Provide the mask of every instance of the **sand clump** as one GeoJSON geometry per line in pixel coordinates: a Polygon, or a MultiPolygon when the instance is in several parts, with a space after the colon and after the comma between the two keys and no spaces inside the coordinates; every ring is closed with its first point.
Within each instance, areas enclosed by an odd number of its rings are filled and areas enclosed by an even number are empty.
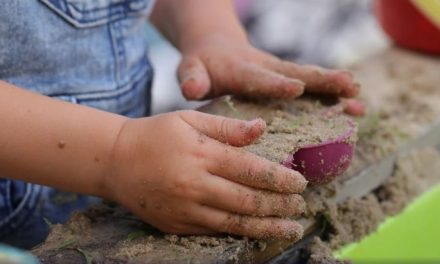
{"type": "Polygon", "coordinates": [[[33,253],[37,255],[42,263],[87,263],[80,260],[93,259],[93,263],[173,263],[180,262],[191,263],[236,262],[245,253],[259,247],[258,243],[242,237],[222,236],[181,236],[166,234],[142,222],[131,214],[125,209],[108,202],[105,202],[94,207],[84,213],[75,213],[67,223],[53,225],[50,233],[45,243],[33,249],[33,253]]]}
{"type": "MultiPolygon", "coordinates": [[[[342,115],[331,117],[331,118],[317,114],[304,114],[298,117],[288,114],[281,115],[273,118],[268,125],[266,132],[255,144],[246,147],[246,150],[275,162],[283,162],[289,154],[296,152],[301,147],[320,144],[320,143],[332,141],[351,130],[349,119],[342,115]]],[[[353,133],[350,139],[353,143],[357,140],[355,137],[356,133],[353,133]]]]}
{"type": "MultiPolygon", "coordinates": [[[[287,100],[266,100],[249,102],[245,100],[233,99],[229,97],[225,97],[215,102],[215,111],[224,116],[246,119],[262,118],[268,124],[264,134],[254,144],[245,147],[246,150],[272,161],[280,163],[287,159],[288,155],[295,152],[301,147],[320,144],[320,143],[332,141],[351,131],[353,131],[346,140],[348,144],[353,144],[357,141],[356,130],[356,125],[351,119],[342,113],[342,108],[338,105],[331,107],[324,106],[315,98],[303,98],[300,100],[291,101],[287,100]]],[[[208,105],[203,110],[208,112],[213,111],[208,105]]]]}
{"type": "Polygon", "coordinates": [[[349,261],[339,260],[335,259],[332,255],[332,249],[324,242],[318,237],[314,237],[312,241],[309,246],[310,251],[307,263],[310,264],[343,264],[350,263],[349,261]]]}

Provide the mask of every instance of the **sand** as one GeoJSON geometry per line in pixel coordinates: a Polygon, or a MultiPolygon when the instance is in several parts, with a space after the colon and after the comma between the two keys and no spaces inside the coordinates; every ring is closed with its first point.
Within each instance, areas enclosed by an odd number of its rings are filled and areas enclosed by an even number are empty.
{"type": "Polygon", "coordinates": [[[375,230],[382,221],[388,216],[396,215],[404,209],[406,205],[419,195],[433,186],[440,181],[440,174],[435,172],[440,171],[440,154],[435,148],[427,148],[406,153],[397,159],[393,175],[383,185],[367,196],[357,199],[350,199],[340,205],[328,204],[326,209],[323,213],[329,224],[328,229],[324,235],[327,239],[324,241],[316,237],[310,247],[310,263],[340,263],[332,257],[332,251],[352,242],[358,241],[375,230]]]}
{"type": "Polygon", "coordinates": [[[140,221],[124,209],[108,202],[92,208],[85,213],[75,213],[65,225],[57,224],[53,225],[51,232],[45,243],[32,251],[37,255],[42,263],[87,263],[86,259],[93,259],[94,263],[175,263],[177,258],[181,262],[189,263],[224,262],[238,259],[239,254],[251,247],[258,247],[257,243],[246,238],[234,238],[230,236],[180,236],[165,234],[140,221]]]}
{"type": "MultiPolygon", "coordinates": [[[[226,236],[180,236],[164,234],[148,225],[142,223],[122,208],[106,203],[88,211],[84,214],[77,213],[64,225],[54,225],[53,229],[45,244],[34,251],[40,258],[43,263],[50,263],[59,258],[58,253],[67,258],[76,259],[85,252],[96,260],[102,260],[118,262],[126,260],[130,263],[164,261],[168,258],[171,262],[178,256],[179,261],[189,261],[197,263],[224,261],[242,261],[252,251],[264,251],[266,246],[265,241],[250,240],[246,238],[226,236]],[[112,229],[116,225],[124,225],[116,232],[112,229]]],[[[258,117],[263,117],[267,123],[267,129],[261,139],[253,145],[246,148],[247,150],[277,162],[281,162],[291,153],[302,146],[319,143],[334,139],[347,130],[352,128],[349,118],[343,115],[340,110],[322,105],[317,100],[309,98],[293,102],[281,101],[259,102],[254,103],[224,98],[220,105],[233,114],[246,115],[247,119],[258,117]]],[[[357,139],[353,136],[349,139],[353,143],[357,139]]]]}
{"type": "MultiPolygon", "coordinates": [[[[362,168],[362,164],[375,162],[391,153],[404,143],[410,141],[421,134],[440,117],[440,96],[438,71],[440,64],[438,59],[396,49],[354,68],[364,88],[369,87],[363,90],[361,96],[370,109],[368,115],[360,120],[356,156],[344,179],[352,176],[362,168]]],[[[323,213],[326,217],[330,225],[322,239],[316,238],[309,251],[310,257],[310,263],[340,263],[333,259],[330,253],[348,243],[356,241],[375,230],[385,217],[397,214],[403,210],[408,203],[435,184],[440,182],[440,156],[434,148],[427,148],[401,154],[396,161],[393,175],[383,185],[366,196],[359,199],[351,199],[339,205],[325,204],[319,196],[314,196],[314,203],[309,203],[311,211],[316,214],[323,213]]],[[[339,184],[334,182],[322,193],[338,192],[339,184]]]]}
{"type": "MultiPolygon", "coordinates": [[[[327,185],[311,188],[306,191],[305,196],[308,206],[307,218],[324,217],[328,223],[326,231],[321,240],[316,239],[308,254],[312,263],[334,263],[330,253],[334,249],[361,238],[374,230],[386,216],[398,213],[409,201],[437,181],[430,171],[439,171],[436,164],[440,164],[439,156],[433,149],[413,152],[399,158],[392,177],[379,188],[359,199],[351,198],[338,205],[327,202],[339,194],[345,181],[354,176],[369,165],[379,161],[391,153],[395,152],[399,146],[419,135],[440,115],[440,93],[437,86],[439,82],[438,71],[440,63],[435,60],[397,50],[396,49],[363,64],[361,68],[355,70],[357,76],[364,88],[362,96],[369,109],[368,116],[358,120],[359,126],[358,139],[355,157],[348,171],[341,177],[327,185]]],[[[69,223],[62,225],[54,225],[52,232],[45,243],[33,250],[43,263],[85,263],[88,258],[97,263],[174,263],[178,262],[197,263],[257,262],[256,258],[267,260],[286,248],[289,242],[253,241],[245,238],[222,236],[181,237],[164,234],[138,220],[122,208],[109,204],[104,204],[84,214],[76,214],[69,223]]],[[[284,137],[295,131],[297,122],[303,126],[301,115],[320,117],[319,111],[326,109],[338,112],[337,109],[320,99],[305,98],[292,103],[276,101],[255,103],[265,104],[265,110],[229,99],[210,105],[204,111],[245,119],[249,119],[260,116],[267,121],[269,126],[264,139],[277,135],[284,137]],[[289,112],[294,118],[282,112],[289,112]]],[[[248,149],[275,161],[279,161],[296,148],[299,141],[297,139],[277,149],[273,146],[267,146],[268,151],[259,152],[257,145],[263,146],[265,141],[261,141],[248,149]]],[[[323,133],[321,138],[307,137],[306,142],[322,141],[332,137],[331,133],[323,133]]],[[[332,127],[331,122],[324,123],[324,130],[332,127]]],[[[284,138],[278,142],[286,142],[284,138]]],[[[311,127],[316,125],[313,121],[311,127]]]]}

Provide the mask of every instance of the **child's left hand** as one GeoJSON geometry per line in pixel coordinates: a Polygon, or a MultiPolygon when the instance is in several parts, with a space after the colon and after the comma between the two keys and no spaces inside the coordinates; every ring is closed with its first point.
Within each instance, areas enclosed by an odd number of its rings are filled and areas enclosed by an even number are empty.
{"type": "MultiPolygon", "coordinates": [[[[325,69],[317,66],[305,65],[300,65],[290,62],[281,60],[276,57],[255,48],[246,41],[230,39],[218,34],[213,34],[195,42],[181,50],[182,54],[182,60],[178,70],[178,75],[183,95],[190,100],[201,100],[228,94],[252,97],[292,98],[300,96],[305,91],[312,93],[328,95],[343,98],[353,98],[359,93],[359,84],[355,83],[351,74],[347,71],[325,69]]],[[[343,103],[345,111],[353,115],[361,115],[365,112],[363,104],[353,99],[345,99],[343,103]]]]}

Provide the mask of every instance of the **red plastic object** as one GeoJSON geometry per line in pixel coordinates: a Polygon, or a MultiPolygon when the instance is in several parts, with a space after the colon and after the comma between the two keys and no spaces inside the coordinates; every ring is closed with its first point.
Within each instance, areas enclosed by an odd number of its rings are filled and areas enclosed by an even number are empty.
{"type": "Polygon", "coordinates": [[[393,39],[396,44],[409,49],[440,55],[440,28],[438,27],[432,22],[409,0],[376,0],[375,5],[376,14],[378,19],[386,33],[393,39]]]}

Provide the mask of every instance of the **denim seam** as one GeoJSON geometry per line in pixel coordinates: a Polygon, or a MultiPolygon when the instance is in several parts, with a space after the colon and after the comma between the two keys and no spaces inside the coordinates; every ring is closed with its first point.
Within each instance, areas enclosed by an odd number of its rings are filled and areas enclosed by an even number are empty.
{"type": "MultiPolygon", "coordinates": [[[[132,103],[128,104],[125,104],[124,107],[120,107],[119,111],[118,112],[123,115],[124,115],[138,108],[143,106],[143,100],[132,100],[130,102],[132,103]]],[[[147,85],[151,85],[152,78],[148,78],[148,75],[143,78],[133,82],[132,86],[136,87],[136,91],[137,90],[142,89],[146,86],[138,86],[139,83],[143,82],[147,85]]],[[[105,100],[109,100],[104,98],[98,98],[100,99],[96,99],[90,100],[92,99],[77,100],[78,105],[79,104],[86,103],[89,101],[97,102],[105,100]]],[[[128,92],[133,92],[135,89],[131,89],[133,90],[125,91],[128,92]]]]}
{"type": "MultiPolygon", "coordinates": [[[[10,181],[6,181],[6,197],[12,197],[11,188],[11,186],[12,182],[10,181]]],[[[9,212],[13,211],[13,207],[11,199],[8,198],[7,201],[7,205],[9,212]]]]}
{"type": "Polygon", "coordinates": [[[119,74],[119,68],[118,57],[116,47],[117,46],[115,37],[113,35],[113,31],[112,24],[110,23],[107,24],[110,39],[111,39],[112,50],[115,68],[114,71],[114,75],[115,81],[117,84],[118,87],[120,83],[119,74]]]}
{"type": "MultiPolygon", "coordinates": [[[[129,89],[125,89],[122,93],[117,96],[112,96],[107,98],[103,97],[95,98],[84,98],[82,99],[67,95],[51,95],[52,97],[56,97],[62,100],[77,104],[83,104],[91,101],[94,102],[107,101],[105,100],[117,99],[129,93],[137,92],[138,90],[143,89],[147,86],[151,86],[152,80],[151,75],[143,75],[141,79],[136,80],[131,84],[129,89]],[[141,82],[145,82],[145,86],[141,86],[137,84],[141,82]]],[[[130,112],[132,109],[143,105],[142,100],[132,99],[130,104],[126,104],[125,107],[120,107],[118,113],[122,114],[126,112],[130,112]]]]}
{"type": "Polygon", "coordinates": [[[126,13],[126,12],[122,13],[112,14],[101,17],[97,19],[92,19],[82,20],[75,17],[69,15],[66,10],[63,10],[57,7],[47,0],[39,0],[46,5],[69,23],[78,28],[83,28],[94,27],[106,24],[111,22],[120,20],[126,18],[140,16],[148,16],[152,9],[151,4],[145,8],[146,10],[144,14],[138,11],[126,13]]]}
{"type": "Polygon", "coordinates": [[[91,97],[90,98],[87,94],[82,97],[81,96],[77,96],[75,97],[77,101],[85,102],[86,101],[99,101],[113,99],[118,99],[123,96],[138,89],[144,89],[142,88],[135,87],[137,83],[144,80],[147,82],[149,81],[148,75],[145,75],[141,78],[134,80],[128,85],[121,89],[120,88],[120,93],[116,95],[109,95],[99,94],[101,95],[95,98],[91,97]]]}
{"type": "MultiPolygon", "coordinates": [[[[77,11],[81,13],[90,13],[98,11],[108,9],[110,6],[110,8],[114,8],[115,5],[119,5],[118,6],[122,5],[122,3],[114,4],[109,4],[108,6],[99,8],[84,10],[86,9],[80,9],[78,6],[67,0],[68,1],[65,1],[67,5],[71,6],[73,8],[77,11]]],[[[130,3],[137,2],[137,3],[142,2],[146,3],[145,5],[144,5],[140,8],[134,9],[130,7],[130,10],[133,12],[137,12],[144,9],[148,7],[148,3],[145,2],[144,0],[131,0],[130,3]]]]}
{"type": "MultiPolygon", "coordinates": [[[[123,113],[129,112],[133,109],[134,109],[143,105],[143,100],[136,100],[134,99],[130,101],[132,103],[126,104],[125,103],[124,107],[120,107],[118,112],[122,114],[123,113]]],[[[89,101],[97,102],[102,101],[107,99],[97,99],[95,100],[78,100],[77,103],[79,104],[86,103],[89,101]]],[[[139,81],[140,82],[143,82],[144,80],[147,86],[149,82],[151,81],[146,78],[144,79],[138,80],[138,82],[135,82],[134,85],[137,85],[139,81]]],[[[137,89],[142,89],[145,87],[142,87],[138,86],[137,89]]]]}
{"type": "Polygon", "coordinates": [[[117,86],[115,90],[103,91],[96,91],[88,93],[76,93],[50,94],[46,94],[46,96],[53,97],[62,97],[60,96],[74,97],[78,100],[94,100],[114,98],[118,98],[124,95],[129,92],[132,88],[132,84],[145,77],[152,79],[153,70],[150,64],[138,68],[140,68],[138,72],[130,77],[127,82],[119,86],[117,86]]]}
{"type": "Polygon", "coordinates": [[[113,50],[116,60],[117,68],[116,66],[117,72],[116,70],[117,78],[117,85],[120,86],[122,85],[122,77],[125,71],[126,71],[125,67],[126,53],[124,46],[122,33],[121,30],[121,25],[119,21],[115,21],[111,23],[109,23],[111,30],[111,35],[113,46],[113,50]]]}
{"type": "MultiPolygon", "coordinates": [[[[136,97],[136,99],[132,99],[129,104],[125,104],[123,107],[121,106],[118,111],[121,115],[124,115],[136,109],[141,106],[141,107],[144,105],[142,100],[138,100],[136,97]]],[[[147,79],[149,78],[143,78],[145,79],[141,79],[133,83],[133,85],[137,87],[137,89],[141,89],[145,88],[143,87],[138,86],[138,83],[144,82],[147,84],[151,81],[147,79]]],[[[91,100],[78,100],[78,104],[86,103],[91,100]]],[[[98,99],[96,100],[92,100],[94,102],[98,102],[106,99],[98,99]]]]}
{"type": "Polygon", "coordinates": [[[74,97],[78,100],[84,101],[89,100],[105,100],[115,98],[120,98],[120,97],[125,95],[131,91],[133,90],[133,84],[144,78],[147,80],[152,78],[148,76],[148,72],[152,71],[149,69],[142,74],[137,75],[135,78],[131,78],[130,81],[122,86],[118,86],[117,90],[113,91],[105,92],[90,94],[85,94],[69,95],[74,97]]]}

